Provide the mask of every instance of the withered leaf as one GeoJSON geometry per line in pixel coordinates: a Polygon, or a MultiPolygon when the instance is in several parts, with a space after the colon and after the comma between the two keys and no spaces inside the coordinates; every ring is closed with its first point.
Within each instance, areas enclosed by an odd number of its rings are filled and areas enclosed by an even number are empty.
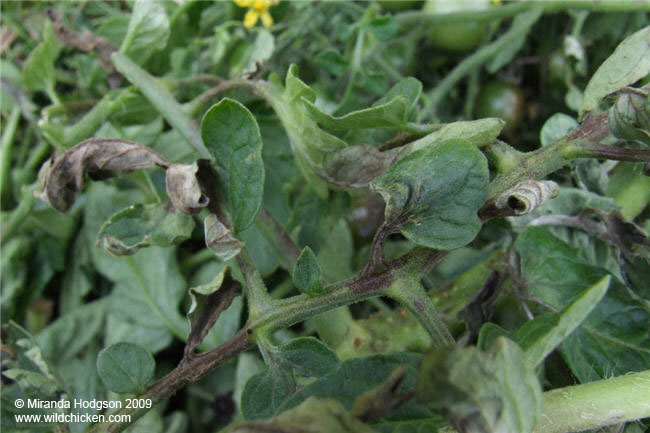
{"type": "Polygon", "coordinates": [[[208,284],[190,288],[189,292],[192,303],[189,310],[186,314],[191,328],[184,351],[184,362],[191,359],[197,346],[202,342],[219,317],[221,313],[229,307],[235,297],[241,294],[241,285],[233,280],[227,275],[229,271],[229,267],[224,267],[220,273],[208,284]]]}
{"type": "Polygon", "coordinates": [[[65,153],[51,162],[49,170],[45,167],[44,172],[39,175],[42,179],[43,189],[41,196],[59,212],[67,212],[73,204],[79,191],[83,189],[86,172],[94,179],[103,179],[114,176],[116,171],[129,171],[159,166],[167,168],[170,164],[167,160],[151,149],[138,143],[120,139],[91,138],[77,144],[65,153]]]}
{"type": "Polygon", "coordinates": [[[208,205],[210,201],[207,187],[202,180],[204,179],[203,173],[211,170],[209,161],[200,159],[191,164],[173,164],[167,169],[166,178],[166,185],[167,193],[173,205],[181,212],[188,215],[195,215],[208,205]]]}
{"type": "Polygon", "coordinates": [[[209,214],[205,219],[204,223],[205,239],[206,244],[215,254],[221,260],[226,261],[237,255],[241,250],[245,244],[234,237],[230,230],[222,223],[218,220],[217,216],[213,214],[209,214]]]}
{"type": "Polygon", "coordinates": [[[385,152],[381,152],[375,147],[365,144],[361,144],[344,148],[326,157],[325,164],[328,181],[333,184],[338,186],[350,188],[364,188],[368,187],[370,183],[380,176],[394,163],[397,158],[397,154],[385,152]]]}

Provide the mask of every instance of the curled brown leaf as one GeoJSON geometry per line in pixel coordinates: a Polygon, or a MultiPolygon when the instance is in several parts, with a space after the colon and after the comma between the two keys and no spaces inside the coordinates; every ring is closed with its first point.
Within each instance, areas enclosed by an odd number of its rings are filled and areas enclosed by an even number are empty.
{"type": "Polygon", "coordinates": [[[93,179],[103,179],[114,176],[117,171],[130,171],[158,166],[167,168],[169,164],[167,160],[151,149],[138,143],[120,139],[92,138],[81,142],[60,156],[48,161],[39,175],[43,188],[40,197],[51,204],[58,212],[67,212],[73,204],[79,191],[84,187],[85,175],[89,174],[93,179]]]}

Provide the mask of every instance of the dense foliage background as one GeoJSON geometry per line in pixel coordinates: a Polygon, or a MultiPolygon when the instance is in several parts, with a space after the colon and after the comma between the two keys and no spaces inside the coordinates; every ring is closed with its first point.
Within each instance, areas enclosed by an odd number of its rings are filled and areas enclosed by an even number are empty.
{"type": "MultiPolygon", "coordinates": [[[[0,47],[2,147],[0,158],[2,227],[2,431],[86,431],[90,424],[15,423],[14,414],[49,412],[15,408],[15,398],[114,400],[140,394],[162,400],[128,431],[156,432],[225,431],[246,421],[272,419],[277,431],[352,432],[429,432],[451,425],[463,431],[532,431],[541,411],[542,391],[650,370],[650,275],[648,146],[650,109],[647,102],[650,37],[647,2],[612,2],[386,1],[373,2],[169,1],[3,2],[0,47]],[[199,380],[200,355],[229,341],[244,342],[199,380]],[[147,387],[172,371],[189,378],[171,398],[165,385],[147,387]],[[556,182],[523,184],[525,191],[494,201],[519,180],[539,177],[556,182]],[[631,41],[600,75],[594,73],[630,35],[631,41]],[[131,140],[154,150],[114,141],[79,142],[91,138],[131,140]],[[575,153],[550,153],[571,141],[575,153]],[[206,192],[203,175],[221,186],[206,192]],[[181,361],[198,373],[173,370],[181,361]],[[120,152],[137,152],[133,160],[119,160],[120,152]],[[525,159],[532,150],[542,159],[525,159]]],[[[615,427],[627,433],[646,432],[648,420],[615,427]]],[[[237,431],[267,431],[249,422],[237,431]]]]}

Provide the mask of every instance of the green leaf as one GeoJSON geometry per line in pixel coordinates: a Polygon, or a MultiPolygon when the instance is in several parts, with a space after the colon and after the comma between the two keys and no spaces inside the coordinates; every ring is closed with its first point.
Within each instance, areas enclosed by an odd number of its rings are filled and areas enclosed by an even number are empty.
{"type": "Polygon", "coordinates": [[[470,433],[508,433],[512,432],[531,433],[541,412],[542,390],[533,367],[522,350],[513,341],[499,336],[486,354],[473,347],[457,347],[440,349],[424,356],[420,366],[420,373],[415,393],[417,399],[436,408],[442,409],[453,426],[459,431],[470,433]]]}
{"type": "Polygon", "coordinates": [[[524,324],[517,334],[517,340],[535,366],[540,364],[567,336],[571,334],[596,306],[605,294],[610,284],[611,276],[604,277],[598,282],[587,289],[561,312],[542,315],[524,324]]]}
{"type": "Polygon", "coordinates": [[[141,347],[130,343],[118,343],[102,350],[99,354],[97,360],[97,369],[102,381],[109,390],[119,393],[134,393],[142,391],[146,385],[150,382],[153,377],[155,366],[155,361],[152,355],[147,351],[141,347]]]}
{"type": "Polygon", "coordinates": [[[650,27],[645,27],[631,35],[621,42],[613,53],[605,60],[594,74],[586,87],[580,111],[581,118],[589,111],[596,110],[601,99],[625,86],[633,83],[643,78],[650,73],[650,27]]]}
{"type": "Polygon", "coordinates": [[[46,19],[44,29],[44,40],[33,49],[25,61],[23,67],[23,83],[26,88],[35,91],[44,90],[49,93],[53,92],[56,79],[54,63],[58,54],[58,50],[57,41],[51,21],[46,19]]]}
{"type": "Polygon", "coordinates": [[[557,113],[547,119],[540,132],[540,142],[542,146],[546,146],[555,141],[563,137],[571,131],[575,129],[579,126],[578,122],[572,117],[562,113],[557,113]]]}
{"type": "Polygon", "coordinates": [[[329,433],[371,433],[375,431],[364,424],[343,408],[338,401],[331,399],[319,399],[310,397],[298,406],[283,413],[265,422],[247,423],[240,425],[232,430],[233,433],[292,432],[329,433]]]}
{"type": "Polygon", "coordinates": [[[254,375],[247,381],[242,393],[241,400],[241,411],[245,419],[262,419],[271,417],[274,414],[279,412],[280,405],[295,391],[296,387],[295,381],[290,371],[274,367],[272,370],[268,368],[261,372],[254,375]]]}
{"type": "Polygon", "coordinates": [[[310,296],[316,296],[323,293],[323,288],[321,282],[321,270],[314,252],[308,246],[303,249],[294,266],[292,276],[294,285],[302,292],[310,296]]]}
{"type": "MultiPolygon", "coordinates": [[[[572,371],[582,383],[623,374],[632,371],[640,371],[650,368],[650,336],[648,329],[650,314],[639,301],[632,298],[627,288],[614,279],[607,293],[576,330],[563,341],[559,350],[572,371]]],[[[529,227],[517,239],[516,248],[519,253],[524,280],[530,294],[535,296],[555,310],[565,309],[583,293],[585,285],[595,284],[607,274],[607,270],[590,265],[582,258],[579,250],[571,247],[542,227],[529,227]]]]}
{"type": "Polygon", "coordinates": [[[165,48],[170,34],[170,23],[163,6],[156,1],[148,0],[137,0],[134,5],[126,35],[120,47],[119,51],[125,54],[137,63],[141,65],[145,63],[152,53],[165,48]]]}
{"type": "Polygon", "coordinates": [[[363,128],[400,128],[405,126],[410,106],[410,102],[406,97],[398,96],[388,102],[382,105],[351,112],[343,116],[337,117],[327,114],[317,107],[314,103],[304,100],[304,102],[312,118],[323,128],[335,131],[344,131],[363,128]]]}
{"type": "Polygon", "coordinates": [[[141,248],[153,245],[155,246],[168,247],[180,243],[190,237],[195,225],[193,218],[176,211],[170,203],[161,203],[159,204],[136,204],[118,212],[105,222],[98,234],[98,242],[110,253],[114,255],[131,255],[141,248]]]}
{"type": "Polygon", "coordinates": [[[464,140],[457,139],[446,141],[434,147],[419,150],[400,160],[378,179],[374,183],[374,187],[383,197],[386,203],[385,217],[388,222],[397,226],[406,237],[420,245],[438,249],[452,249],[460,247],[472,241],[480,229],[481,223],[476,214],[487,198],[487,188],[489,177],[486,158],[475,146],[464,140]]]}
{"type": "Polygon", "coordinates": [[[472,121],[462,121],[450,123],[443,126],[439,129],[415,141],[395,150],[400,157],[404,157],[416,151],[438,145],[443,142],[452,139],[462,139],[467,141],[475,146],[480,147],[490,144],[500,133],[505,123],[502,119],[496,118],[486,118],[472,121]]]}
{"type": "Polygon", "coordinates": [[[333,49],[329,49],[318,53],[314,58],[314,62],[320,67],[326,70],[331,74],[337,76],[341,75],[345,71],[348,66],[348,62],[337,50],[333,49]]]}
{"type": "Polygon", "coordinates": [[[57,365],[64,364],[84,350],[104,329],[107,309],[109,305],[106,299],[100,299],[76,308],[72,311],[61,316],[38,333],[35,338],[45,357],[57,365]]]}
{"type": "Polygon", "coordinates": [[[106,219],[119,210],[131,204],[145,200],[144,194],[139,190],[121,190],[104,183],[93,183],[87,188],[84,212],[84,235],[96,270],[115,285],[110,295],[105,337],[105,344],[110,344],[125,341],[139,345],[154,353],[170,344],[173,336],[184,340],[187,335],[187,321],[179,312],[179,303],[186,293],[187,285],[179,270],[175,248],[150,247],[133,255],[116,258],[110,255],[104,250],[95,246],[96,235],[106,219]]]}
{"type": "Polygon", "coordinates": [[[398,24],[396,20],[390,15],[380,16],[369,21],[368,27],[372,33],[378,40],[383,41],[387,41],[393,38],[396,34],[398,30],[398,24]]]}
{"type": "Polygon", "coordinates": [[[280,405],[292,394],[297,390],[297,386],[294,375],[306,377],[320,377],[333,371],[339,366],[338,358],[324,343],[312,337],[301,337],[293,340],[272,350],[270,354],[272,360],[271,367],[251,377],[246,384],[242,393],[241,402],[242,412],[247,419],[256,419],[267,418],[279,412],[280,405]]]}
{"type": "Polygon", "coordinates": [[[233,228],[236,234],[246,229],[253,223],[262,204],[264,183],[264,166],[262,158],[262,142],[259,128],[252,114],[240,103],[231,99],[225,98],[208,110],[201,123],[201,133],[204,141],[219,167],[227,173],[228,192],[232,219],[233,228]]]}
{"type": "Polygon", "coordinates": [[[297,66],[292,64],[288,69],[284,87],[275,82],[265,90],[270,92],[268,101],[273,107],[287,133],[295,159],[295,164],[320,197],[327,198],[328,194],[328,184],[322,179],[327,177],[324,168],[324,162],[327,155],[347,146],[345,142],[319,128],[317,124],[309,115],[304,101],[314,102],[316,98],[315,92],[296,76],[297,66]]]}
{"type": "Polygon", "coordinates": [[[335,354],[321,341],[313,337],[302,337],[293,339],[279,347],[278,353],[274,354],[274,358],[278,361],[283,368],[289,368],[293,369],[294,373],[306,377],[320,377],[333,371],[338,367],[340,362],[335,354]]]}

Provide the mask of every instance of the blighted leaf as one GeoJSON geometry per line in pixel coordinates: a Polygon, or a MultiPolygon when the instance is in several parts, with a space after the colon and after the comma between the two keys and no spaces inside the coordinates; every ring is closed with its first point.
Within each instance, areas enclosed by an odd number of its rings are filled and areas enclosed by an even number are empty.
{"type": "Polygon", "coordinates": [[[104,139],[92,138],[78,144],[59,157],[55,158],[49,166],[45,165],[39,176],[43,185],[42,197],[60,212],[66,212],[73,204],[79,191],[84,187],[86,173],[95,179],[103,179],[114,175],[114,171],[129,171],[157,166],[166,167],[170,164],[162,157],[151,149],[136,143],[119,139],[104,139]]]}
{"type": "Polygon", "coordinates": [[[524,180],[497,196],[495,200],[495,205],[497,209],[509,209],[514,215],[518,216],[525,215],[532,212],[546,201],[557,196],[559,192],[559,187],[554,181],[544,181],[524,180]]]}
{"type": "Polygon", "coordinates": [[[209,214],[205,219],[204,223],[205,243],[215,254],[221,261],[226,261],[237,255],[241,250],[245,244],[234,237],[229,229],[219,221],[217,216],[213,214],[209,214]]]}
{"type": "Polygon", "coordinates": [[[323,288],[321,282],[321,270],[314,252],[308,246],[303,249],[294,266],[292,276],[294,284],[301,292],[306,294],[309,296],[315,296],[323,293],[323,288]]]}
{"type": "Polygon", "coordinates": [[[524,324],[517,334],[517,339],[531,361],[535,365],[539,364],[572,332],[576,329],[579,325],[596,306],[605,294],[609,286],[611,277],[606,275],[600,281],[588,288],[563,310],[558,313],[550,313],[536,317],[535,319],[524,324]]]}
{"type": "Polygon", "coordinates": [[[135,253],[138,249],[152,245],[166,247],[180,243],[190,237],[195,225],[193,218],[180,213],[169,203],[141,204],[133,205],[118,212],[105,222],[98,234],[98,242],[110,253],[114,255],[130,255],[135,253]]]}
{"type": "Polygon", "coordinates": [[[210,283],[203,285],[190,288],[189,292],[191,300],[191,305],[186,315],[190,324],[190,333],[188,337],[184,353],[184,359],[191,357],[196,347],[202,342],[217,320],[222,312],[230,306],[234,298],[241,293],[241,285],[235,282],[229,281],[226,287],[221,287],[228,268],[224,267],[219,273],[210,283]]]}
{"type": "Polygon", "coordinates": [[[233,230],[238,233],[246,229],[253,223],[262,204],[264,183],[264,165],[262,159],[262,142],[259,128],[252,114],[240,103],[231,99],[225,98],[208,110],[201,123],[201,132],[204,142],[216,161],[227,177],[229,202],[232,216],[233,230]]]}
{"type": "Polygon", "coordinates": [[[156,1],[148,0],[137,0],[134,5],[126,35],[120,47],[120,52],[124,53],[139,64],[143,64],[154,51],[165,48],[170,32],[170,24],[164,8],[161,4],[156,1]]]}
{"type": "Polygon", "coordinates": [[[58,395],[64,390],[48,360],[44,356],[38,344],[28,331],[11,321],[3,327],[3,361],[6,369],[1,373],[6,377],[16,380],[23,393],[30,398],[49,400],[58,399],[58,395]],[[5,359],[5,354],[11,354],[5,359]]]}
{"type": "Polygon", "coordinates": [[[166,174],[166,189],[171,202],[177,210],[187,215],[195,215],[208,205],[210,201],[208,187],[204,182],[203,172],[211,169],[207,160],[198,160],[191,164],[173,164],[168,167],[166,174]]]}
{"type": "Polygon", "coordinates": [[[417,151],[399,161],[373,183],[374,188],[382,195],[386,203],[385,220],[395,224],[405,236],[420,245],[440,249],[454,249],[467,244],[474,238],[482,225],[476,213],[486,199],[489,176],[486,159],[477,147],[464,140],[456,139],[446,141],[436,146],[417,151]]]}
{"type": "MultiPolygon", "coordinates": [[[[650,334],[648,330],[650,315],[642,303],[630,296],[629,290],[614,278],[607,293],[587,317],[561,344],[560,351],[572,371],[581,382],[586,382],[650,368],[650,334]]],[[[525,284],[529,293],[537,297],[552,310],[563,310],[583,293],[585,286],[595,284],[608,274],[605,269],[591,265],[581,258],[580,251],[566,244],[542,227],[529,227],[517,238],[516,247],[521,259],[521,267],[525,284]]]]}
{"type": "Polygon", "coordinates": [[[374,180],[384,173],[396,159],[396,154],[391,152],[380,152],[376,147],[366,144],[361,144],[347,147],[328,155],[325,160],[325,168],[329,182],[338,186],[350,188],[365,188],[374,180]]]}
{"type": "Polygon", "coordinates": [[[97,360],[97,370],[103,383],[112,391],[119,393],[135,393],[140,391],[150,382],[153,377],[155,366],[155,361],[152,355],[147,351],[141,347],[130,343],[118,343],[102,350],[99,354],[97,360]]]}
{"type": "Polygon", "coordinates": [[[586,87],[580,110],[580,117],[584,117],[585,112],[596,110],[601,99],[625,86],[632,84],[650,73],[650,27],[647,26],[631,35],[621,42],[613,53],[605,60],[594,74],[586,87]]]}
{"type": "Polygon", "coordinates": [[[562,113],[557,113],[546,120],[540,132],[540,142],[542,146],[546,146],[555,141],[558,140],[579,126],[578,122],[572,117],[562,113]]]}
{"type": "Polygon", "coordinates": [[[52,379],[38,372],[17,368],[11,368],[4,370],[2,374],[8,378],[17,382],[22,392],[28,397],[40,400],[52,400],[56,399],[61,391],[60,386],[52,379]]]}
{"type": "Polygon", "coordinates": [[[459,347],[439,349],[426,355],[420,365],[420,372],[415,392],[418,400],[437,408],[442,409],[455,429],[462,433],[530,433],[535,425],[541,409],[542,391],[533,367],[521,349],[513,341],[499,336],[493,343],[488,353],[482,352],[474,347],[459,347]]]}
{"type": "Polygon", "coordinates": [[[295,433],[299,432],[320,433],[371,433],[375,431],[351,415],[338,401],[331,399],[321,399],[310,397],[297,407],[286,411],[270,420],[265,422],[247,423],[239,426],[232,430],[233,433],[265,433],[269,432],[280,433],[295,433]]]}

